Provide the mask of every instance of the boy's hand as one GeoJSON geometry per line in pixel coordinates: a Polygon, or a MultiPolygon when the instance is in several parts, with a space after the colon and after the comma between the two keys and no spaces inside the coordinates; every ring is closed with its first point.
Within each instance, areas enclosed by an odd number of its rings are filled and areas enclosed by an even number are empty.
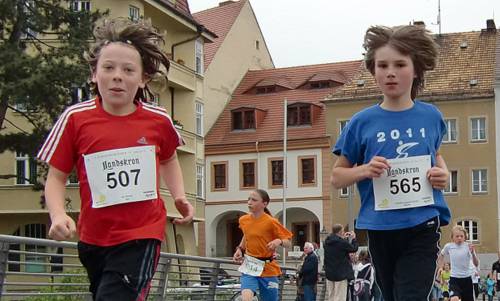
{"type": "Polygon", "coordinates": [[[68,240],[74,237],[76,230],[76,225],[73,219],[66,214],[63,214],[52,217],[52,223],[49,230],[49,237],[55,240],[59,241],[68,240]]]}
{"type": "Polygon", "coordinates": [[[370,162],[364,165],[365,173],[365,177],[368,178],[377,178],[381,176],[384,171],[390,168],[389,164],[386,158],[378,156],[374,156],[370,161],[370,162]]]}
{"type": "Polygon", "coordinates": [[[183,196],[175,199],[175,205],[180,214],[184,217],[182,218],[175,218],[173,221],[174,224],[186,224],[192,221],[193,219],[194,213],[194,209],[193,207],[186,198],[187,197],[183,196]]]}
{"type": "Polygon", "coordinates": [[[439,167],[433,166],[427,173],[427,177],[433,188],[436,189],[441,190],[446,188],[448,184],[449,178],[449,172],[446,170],[439,167]]]}

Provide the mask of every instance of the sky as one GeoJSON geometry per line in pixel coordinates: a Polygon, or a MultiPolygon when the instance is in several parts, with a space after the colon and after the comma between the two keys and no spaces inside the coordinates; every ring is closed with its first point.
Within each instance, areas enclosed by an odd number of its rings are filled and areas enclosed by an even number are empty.
{"type": "MultiPolygon", "coordinates": [[[[362,45],[364,34],[367,28],[372,25],[382,25],[391,26],[407,24],[413,21],[424,21],[427,28],[434,33],[439,33],[438,18],[438,0],[301,0],[250,0],[266,42],[276,67],[286,67],[354,60],[362,59],[363,50],[362,45]]],[[[441,0],[441,33],[455,32],[478,31],[486,27],[486,19],[495,19],[496,28],[500,28],[500,0],[441,0]]],[[[190,8],[192,13],[218,6],[219,0],[188,0],[190,8]]]]}

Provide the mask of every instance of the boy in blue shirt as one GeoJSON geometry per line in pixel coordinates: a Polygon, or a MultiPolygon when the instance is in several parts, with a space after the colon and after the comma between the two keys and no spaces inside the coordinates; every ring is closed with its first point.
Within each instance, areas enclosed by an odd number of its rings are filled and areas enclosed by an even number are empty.
{"type": "Polygon", "coordinates": [[[446,187],[449,175],[444,159],[438,152],[446,127],[442,115],[435,106],[414,99],[423,84],[424,72],[435,68],[437,53],[437,45],[425,29],[417,26],[404,26],[389,28],[375,25],[367,30],[364,42],[366,67],[371,72],[383,94],[383,101],[356,113],[345,127],[333,149],[338,158],[333,168],[331,179],[334,188],[341,188],[357,183],[361,198],[361,207],[355,228],[368,230],[369,247],[376,273],[376,279],[385,300],[428,300],[433,283],[440,236],[439,226],[449,224],[450,212],[440,191],[446,187]]]}

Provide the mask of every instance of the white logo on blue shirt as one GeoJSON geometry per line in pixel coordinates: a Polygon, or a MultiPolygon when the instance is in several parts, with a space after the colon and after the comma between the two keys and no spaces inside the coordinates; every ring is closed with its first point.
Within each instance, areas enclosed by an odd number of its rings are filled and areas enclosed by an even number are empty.
{"type": "Polygon", "coordinates": [[[402,144],[402,141],[400,141],[400,146],[397,147],[396,152],[399,154],[395,157],[398,158],[406,158],[409,156],[408,151],[411,148],[420,143],[416,142],[413,142],[402,144]]]}

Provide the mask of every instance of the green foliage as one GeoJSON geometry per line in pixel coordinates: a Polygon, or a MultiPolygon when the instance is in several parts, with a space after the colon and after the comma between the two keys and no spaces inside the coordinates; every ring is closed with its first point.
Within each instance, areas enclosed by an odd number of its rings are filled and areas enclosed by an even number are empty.
{"type": "MultiPolygon", "coordinates": [[[[82,294],[78,294],[78,292],[88,292],[88,285],[84,285],[80,286],[55,286],[45,287],[40,290],[40,293],[75,293],[71,295],[63,295],[61,294],[30,297],[23,299],[29,301],[74,301],[87,300],[82,294]]],[[[61,283],[88,284],[89,281],[86,275],[82,274],[82,276],[71,276],[63,277],[60,281],[61,283]]],[[[69,273],[80,273],[81,271],[71,272],[69,273]]]]}

